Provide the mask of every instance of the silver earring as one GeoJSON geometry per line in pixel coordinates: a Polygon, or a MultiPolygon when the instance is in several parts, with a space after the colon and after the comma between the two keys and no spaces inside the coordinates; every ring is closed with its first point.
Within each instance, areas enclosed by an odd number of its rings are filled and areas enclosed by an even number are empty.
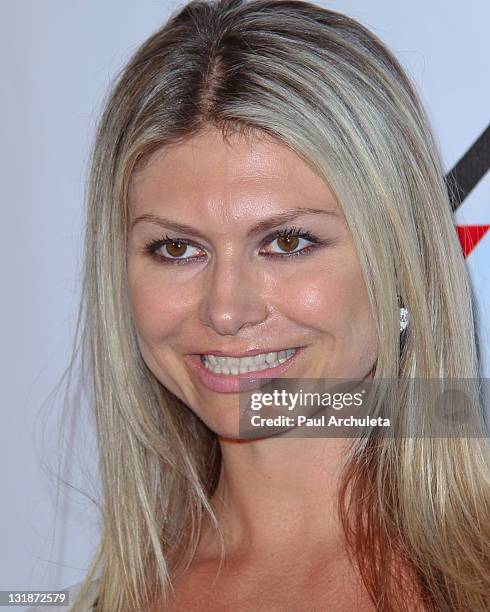
{"type": "Polygon", "coordinates": [[[409,317],[408,310],[404,307],[400,307],[399,311],[400,325],[400,333],[404,331],[405,330],[407,326],[409,321],[409,317]]]}

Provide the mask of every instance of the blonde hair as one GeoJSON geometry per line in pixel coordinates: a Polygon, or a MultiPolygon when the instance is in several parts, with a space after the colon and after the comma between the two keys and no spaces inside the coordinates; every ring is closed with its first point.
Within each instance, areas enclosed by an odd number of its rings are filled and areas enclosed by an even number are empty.
{"type": "MultiPolygon", "coordinates": [[[[356,21],[338,13],[296,0],[225,0],[214,2],[194,1],[179,10],[137,50],[112,87],[99,123],[92,155],[87,199],[86,256],[79,343],[93,391],[102,487],[102,530],[100,544],[74,609],[78,610],[93,578],[98,577],[98,611],[145,610],[153,600],[163,601],[171,589],[174,568],[191,563],[204,515],[219,528],[209,503],[218,479],[221,458],[217,439],[184,403],[163,387],[144,363],[138,347],[127,294],[126,259],[128,189],[132,175],[157,149],[177,144],[211,126],[228,133],[267,133],[292,149],[328,183],[342,207],[356,245],[378,331],[380,348],[375,378],[478,378],[478,364],[468,275],[454,229],[441,165],[426,117],[414,89],[396,59],[376,37],[356,21]],[[397,301],[400,296],[411,315],[400,344],[397,301]]],[[[481,436],[445,438],[416,438],[409,436],[380,440],[368,436],[353,441],[339,502],[347,543],[377,610],[409,610],[412,596],[392,562],[394,552],[404,559],[426,610],[486,611],[489,593],[489,469],[483,418],[477,415],[481,436]]],[[[409,413],[413,408],[408,394],[400,411],[409,413]]]]}

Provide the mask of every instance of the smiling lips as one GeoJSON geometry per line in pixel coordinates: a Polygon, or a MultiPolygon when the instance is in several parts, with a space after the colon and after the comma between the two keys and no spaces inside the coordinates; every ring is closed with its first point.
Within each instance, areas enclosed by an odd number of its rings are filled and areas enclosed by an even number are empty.
{"type": "Polygon", "coordinates": [[[279,377],[285,372],[292,367],[304,350],[304,347],[297,347],[262,353],[251,351],[243,356],[216,354],[209,353],[205,354],[188,354],[185,359],[197,376],[203,385],[212,390],[221,393],[238,393],[252,389],[259,388],[263,385],[268,383],[271,379],[279,377]]]}
{"type": "Polygon", "coordinates": [[[208,354],[201,355],[201,360],[203,364],[207,369],[216,374],[235,375],[251,372],[256,372],[277,367],[286,361],[295,354],[297,349],[293,348],[289,348],[284,350],[264,353],[260,353],[255,355],[247,355],[243,357],[227,356],[208,354]]]}

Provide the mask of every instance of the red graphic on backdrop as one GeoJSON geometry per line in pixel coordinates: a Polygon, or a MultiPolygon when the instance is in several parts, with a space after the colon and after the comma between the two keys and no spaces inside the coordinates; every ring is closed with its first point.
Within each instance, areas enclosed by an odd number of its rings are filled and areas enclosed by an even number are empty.
{"type": "Polygon", "coordinates": [[[465,256],[466,258],[487,232],[490,227],[490,225],[461,225],[456,227],[459,238],[465,256]]]}

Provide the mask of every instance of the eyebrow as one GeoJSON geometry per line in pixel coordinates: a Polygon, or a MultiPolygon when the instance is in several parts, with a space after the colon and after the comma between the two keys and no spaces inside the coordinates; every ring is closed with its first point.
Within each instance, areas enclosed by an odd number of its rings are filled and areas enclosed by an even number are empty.
{"type": "MultiPolygon", "coordinates": [[[[247,233],[247,238],[253,237],[293,220],[305,214],[334,216],[339,217],[339,213],[335,211],[305,207],[298,207],[272,216],[266,219],[261,220],[250,228],[247,233]]],[[[173,221],[163,217],[148,213],[137,217],[131,224],[131,230],[136,224],[140,222],[146,221],[171,230],[201,238],[206,240],[206,236],[203,233],[189,225],[173,221]]]]}

